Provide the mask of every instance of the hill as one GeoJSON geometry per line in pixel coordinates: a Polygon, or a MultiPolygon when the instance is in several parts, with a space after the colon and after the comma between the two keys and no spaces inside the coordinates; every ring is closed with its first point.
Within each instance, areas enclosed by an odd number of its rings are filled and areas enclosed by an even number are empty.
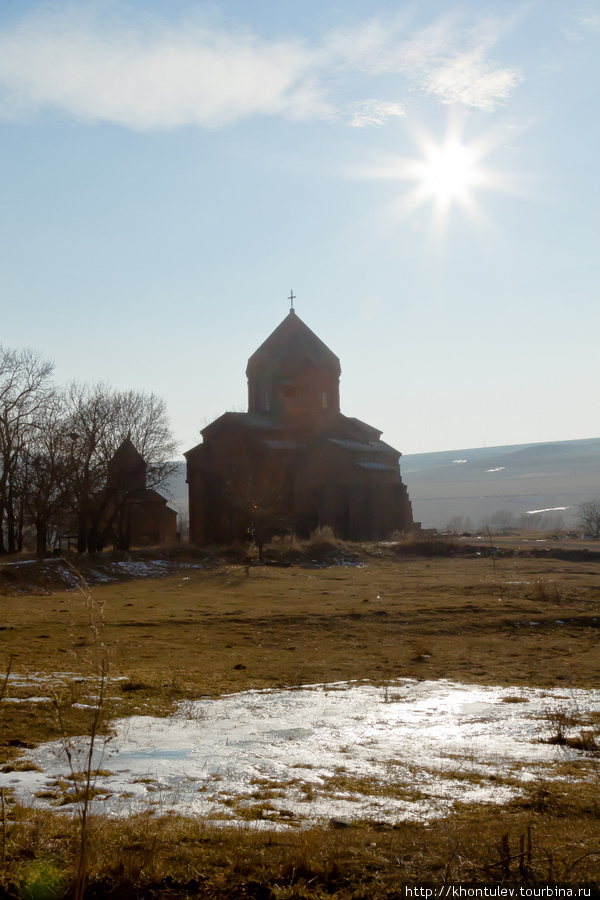
{"type": "Polygon", "coordinates": [[[535,522],[535,516],[543,516],[550,527],[571,527],[575,524],[577,505],[600,494],[600,438],[554,443],[512,445],[487,448],[474,448],[403,456],[401,460],[402,474],[411,498],[415,518],[425,526],[442,528],[451,521],[459,530],[475,528],[491,517],[499,524],[521,520],[535,522]]]}
{"type": "MultiPolygon", "coordinates": [[[[578,504],[600,495],[600,437],[554,443],[523,444],[403,455],[401,459],[401,469],[413,506],[414,518],[425,527],[443,528],[451,521],[458,531],[476,529],[492,517],[497,524],[510,524],[524,517],[523,521],[533,525],[543,517],[545,528],[573,527],[576,522],[576,512],[578,504]]],[[[168,491],[174,505],[181,509],[187,509],[187,486],[185,480],[185,463],[181,462],[168,491]]]]}

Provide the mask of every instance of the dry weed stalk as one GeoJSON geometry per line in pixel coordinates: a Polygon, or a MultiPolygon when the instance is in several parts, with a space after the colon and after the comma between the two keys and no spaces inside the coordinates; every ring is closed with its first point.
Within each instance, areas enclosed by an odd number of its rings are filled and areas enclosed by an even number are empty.
{"type": "MultiPolygon", "coordinates": [[[[5,807],[5,801],[4,790],[3,787],[0,791],[1,810],[2,832],[2,865],[6,865],[6,851],[7,831],[5,807]]],[[[3,701],[6,695],[10,675],[14,658],[12,654],[9,658],[2,685],[0,689],[0,703],[3,701]]]]}
{"type": "Polygon", "coordinates": [[[78,855],[73,894],[73,900],[82,900],[86,885],[87,877],[88,838],[89,824],[89,806],[98,769],[93,767],[94,752],[101,725],[105,702],[108,673],[108,667],[102,635],[104,605],[96,602],[91,589],[83,574],[68,560],[63,560],[76,576],[78,591],[82,594],[89,617],[89,627],[92,633],[92,644],[97,653],[96,662],[98,678],[98,691],[93,707],[93,714],[88,736],[89,742],[82,767],[78,763],[78,752],[73,742],[68,738],[58,697],[54,696],[53,701],[62,738],[63,751],[67,759],[74,786],[74,794],[79,822],[78,855]]]}
{"type": "Polygon", "coordinates": [[[4,676],[2,686],[0,689],[0,703],[6,695],[8,684],[9,679],[11,672],[14,659],[14,655],[10,655],[6,670],[4,676]]]}
{"type": "Polygon", "coordinates": [[[552,601],[556,603],[562,603],[563,597],[558,589],[557,585],[553,582],[551,588],[549,583],[540,578],[539,578],[534,581],[534,596],[536,600],[544,602],[547,601],[552,601]]]}
{"type": "Polygon", "coordinates": [[[5,866],[6,862],[6,821],[5,810],[4,789],[0,789],[1,810],[2,826],[2,865],[5,866]]]}

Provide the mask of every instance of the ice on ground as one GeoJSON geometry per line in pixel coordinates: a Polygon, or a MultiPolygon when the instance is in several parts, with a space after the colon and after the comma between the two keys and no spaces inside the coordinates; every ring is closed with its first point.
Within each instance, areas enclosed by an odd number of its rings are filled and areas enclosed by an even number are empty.
{"type": "MultiPolygon", "coordinates": [[[[579,715],[600,710],[600,691],[539,690],[404,679],[379,687],[363,683],[342,683],[283,690],[252,691],[181,704],[178,714],[170,718],[139,716],[114,721],[114,736],[96,750],[92,766],[105,773],[96,778],[92,809],[119,816],[150,807],[221,820],[291,823],[316,821],[336,817],[393,822],[410,819],[426,820],[443,814],[458,802],[505,802],[522,789],[524,783],[541,775],[552,779],[559,761],[582,759],[582,752],[541,743],[540,737],[549,736],[554,714],[575,709],[579,715]]],[[[62,742],[52,742],[25,754],[42,772],[11,772],[0,776],[0,786],[13,789],[19,801],[52,806],[52,800],[34,795],[64,791],[69,768],[62,742]]],[[[84,738],[71,742],[83,766],[88,744],[84,738]]]]}

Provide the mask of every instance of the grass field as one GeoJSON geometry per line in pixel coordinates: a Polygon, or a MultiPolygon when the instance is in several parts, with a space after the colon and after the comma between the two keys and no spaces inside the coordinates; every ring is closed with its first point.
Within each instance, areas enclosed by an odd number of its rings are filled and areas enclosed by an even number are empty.
{"type": "MultiPolygon", "coordinates": [[[[93,694],[100,658],[107,659],[110,679],[121,679],[102,710],[105,728],[112,716],[137,712],[168,714],[178,701],[244,690],[363,679],[384,684],[400,676],[513,686],[598,688],[600,609],[599,562],[515,557],[397,555],[388,548],[354,548],[356,565],[251,566],[230,558],[200,568],[194,557],[167,577],[96,584],[88,595],[24,581],[2,583],[0,601],[1,664],[17,678],[10,695],[25,702],[0,702],[0,763],[7,769],[19,766],[20,749],[62,735],[87,733],[91,712],[83,707],[93,694]],[[27,702],[41,687],[18,678],[37,673],[43,686],[56,673],[75,673],[79,678],[58,685],[52,702],[27,702]]],[[[267,897],[390,897],[403,883],[512,880],[525,884],[556,880],[570,882],[600,879],[600,781],[592,754],[583,778],[570,782],[532,784],[526,794],[506,807],[458,807],[452,815],[429,825],[407,824],[381,830],[369,825],[274,832],[216,827],[171,816],[161,821],[150,814],[115,823],[96,817],[89,823],[88,891],[132,896],[144,884],[146,896],[267,897]]],[[[34,897],[38,883],[60,897],[74,870],[77,823],[53,811],[33,812],[15,805],[5,789],[1,834],[4,883],[34,897]]]]}

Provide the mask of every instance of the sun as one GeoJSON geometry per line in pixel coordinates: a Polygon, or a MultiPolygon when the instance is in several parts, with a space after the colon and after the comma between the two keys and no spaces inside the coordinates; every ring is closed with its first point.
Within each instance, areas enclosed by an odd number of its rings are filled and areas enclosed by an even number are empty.
{"type": "Polygon", "coordinates": [[[475,187],[480,186],[483,180],[483,173],[477,168],[477,155],[473,148],[461,143],[456,137],[448,140],[441,146],[430,144],[426,149],[426,156],[419,167],[422,192],[441,206],[447,208],[453,201],[463,204],[467,203],[470,197],[470,193],[475,187]]]}
{"type": "Polygon", "coordinates": [[[431,221],[432,230],[439,233],[447,230],[452,211],[457,208],[471,219],[483,224],[486,218],[478,201],[478,196],[481,191],[505,190],[508,184],[506,176],[502,173],[492,171],[483,165],[484,160],[495,148],[495,143],[490,136],[484,136],[477,140],[464,140],[462,123],[449,122],[445,136],[440,142],[423,130],[413,131],[412,137],[418,149],[418,155],[412,158],[393,156],[388,156],[383,165],[377,165],[365,171],[366,177],[382,178],[388,180],[409,182],[413,185],[393,201],[396,214],[404,218],[414,213],[418,208],[430,206],[432,212],[431,221]]]}
{"type": "Polygon", "coordinates": [[[492,180],[480,163],[484,155],[483,144],[465,142],[458,133],[449,133],[441,144],[426,135],[421,135],[419,142],[422,156],[418,159],[402,160],[398,170],[398,177],[413,181],[415,186],[404,199],[402,204],[411,210],[423,204],[432,203],[433,227],[438,231],[446,227],[452,208],[456,206],[474,218],[478,217],[479,211],[475,196],[478,189],[490,187],[492,180]]]}

